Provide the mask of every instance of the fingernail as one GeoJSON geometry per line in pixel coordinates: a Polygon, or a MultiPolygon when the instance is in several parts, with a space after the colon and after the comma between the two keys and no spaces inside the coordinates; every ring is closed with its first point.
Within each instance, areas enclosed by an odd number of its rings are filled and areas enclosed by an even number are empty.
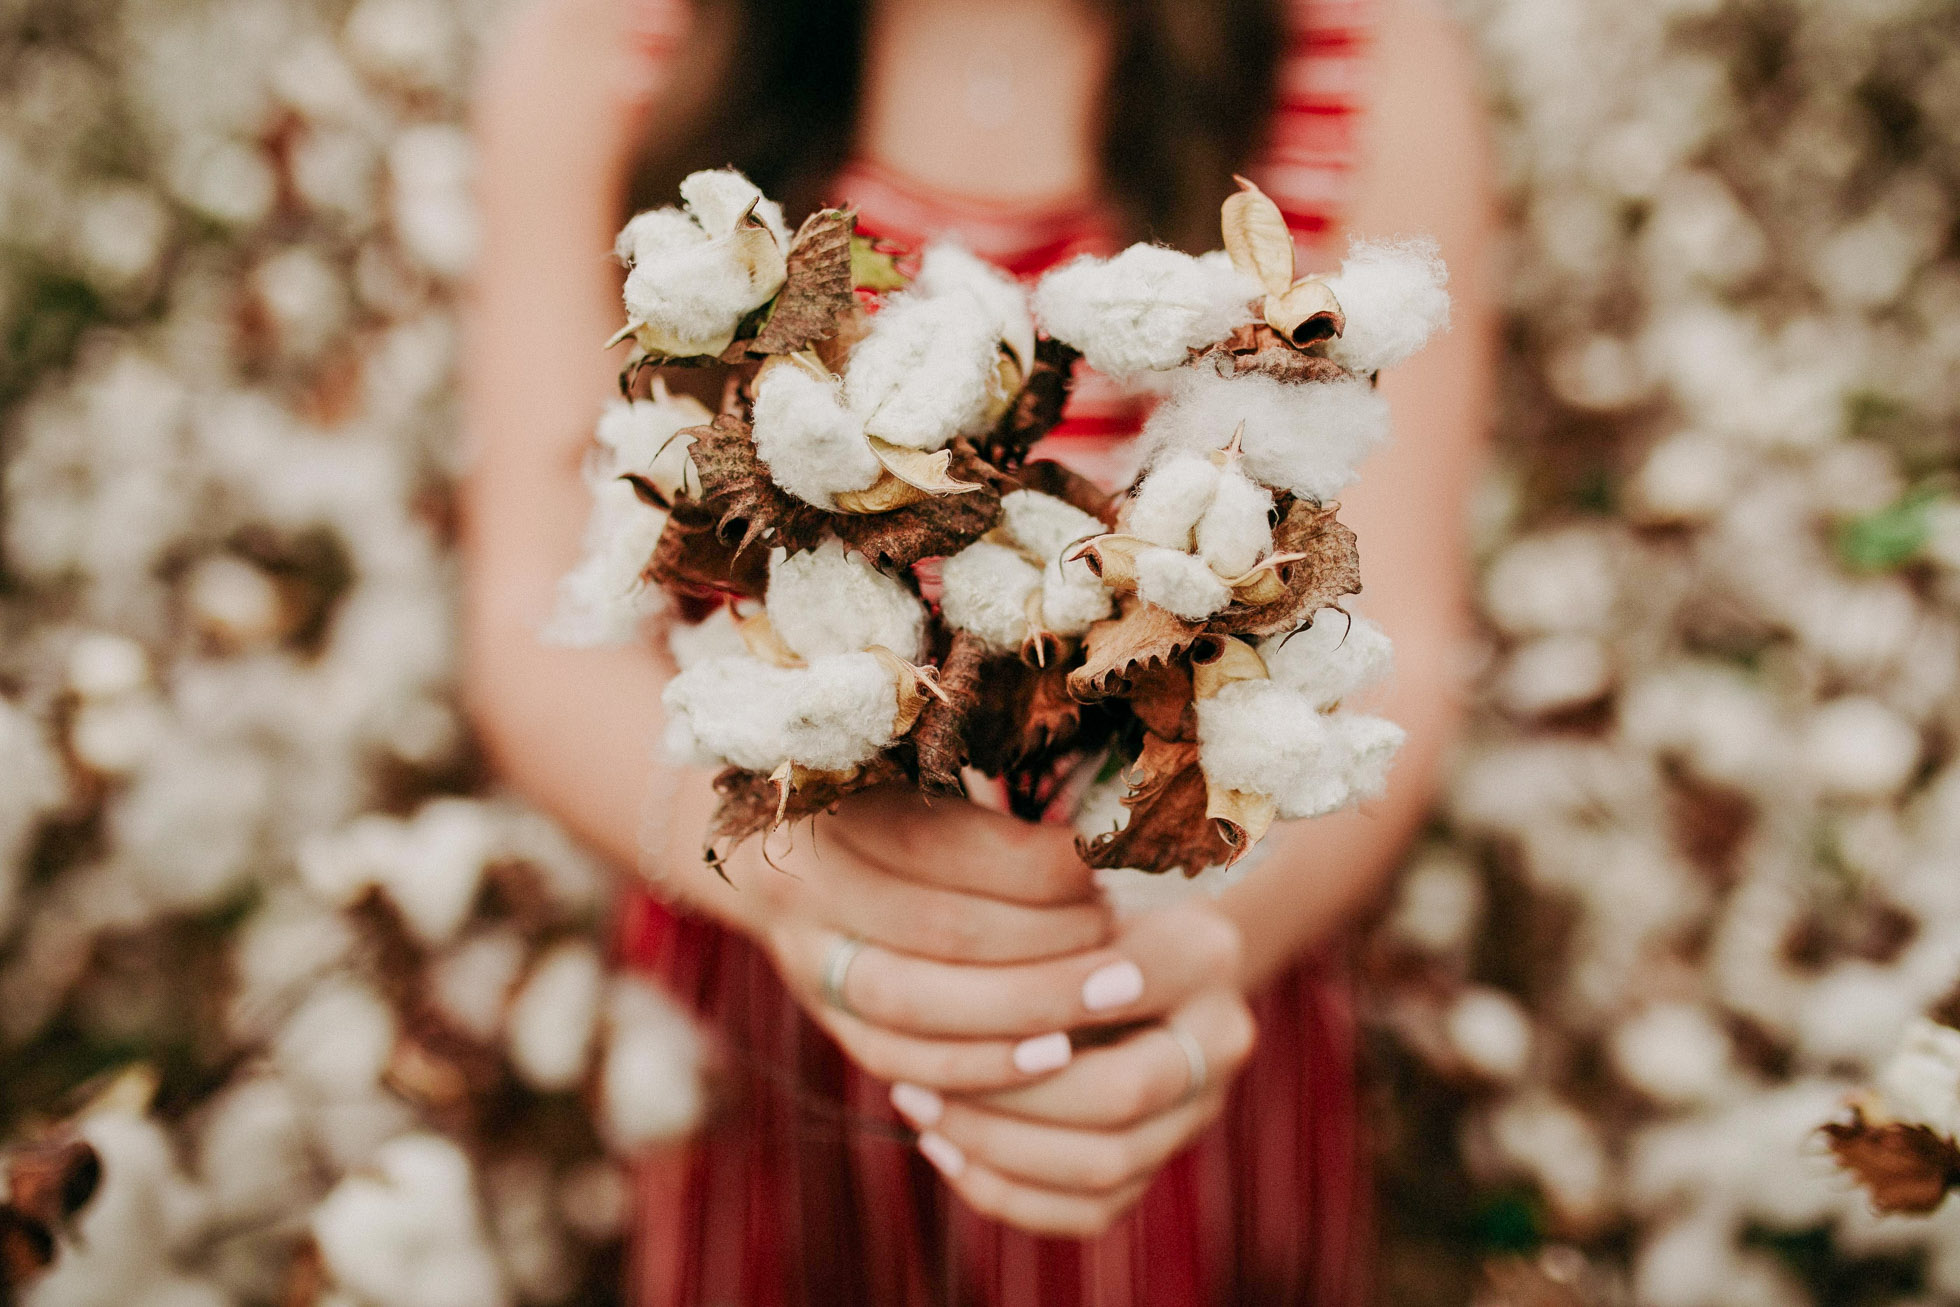
{"type": "Polygon", "coordinates": [[[907,1083],[893,1083],[890,1094],[890,1099],[895,1109],[916,1129],[924,1130],[937,1123],[943,1113],[945,1101],[939,1094],[927,1088],[907,1083]]]}
{"type": "Polygon", "coordinates": [[[1082,1001],[1089,1011],[1102,1011],[1133,1003],[1141,997],[1144,989],[1144,978],[1136,963],[1125,960],[1108,964],[1091,973],[1082,984],[1082,1001]]]}
{"type": "Polygon", "coordinates": [[[947,1179],[957,1178],[965,1169],[966,1159],[959,1148],[939,1134],[928,1131],[919,1136],[917,1143],[920,1153],[947,1179]]]}
{"type": "Polygon", "coordinates": [[[1057,1032],[1020,1041],[1013,1049],[1012,1060],[1017,1069],[1026,1074],[1035,1074],[1055,1070],[1067,1065],[1072,1057],[1071,1041],[1066,1033],[1057,1032]]]}

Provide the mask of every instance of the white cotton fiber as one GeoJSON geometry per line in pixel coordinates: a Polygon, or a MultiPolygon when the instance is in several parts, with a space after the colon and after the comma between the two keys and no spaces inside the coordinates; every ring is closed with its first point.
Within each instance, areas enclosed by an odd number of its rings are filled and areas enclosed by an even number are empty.
{"type": "Polygon", "coordinates": [[[667,395],[660,398],[610,401],[595,431],[598,443],[608,455],[593,472],[611,479],[629,471],[646,477],[668,494],[681,487],[691,493],[699,493],[699,481],[691,466],[688,451],[694,438],[678,436],[680,430],[709,423],[713,416],[706,407],[692,397],[667,395]]]}
{"type": "Polygon", "coordinates": [[[1060,636],[1077,636],[1085,633],[1092,624],[1111,615],[1115,596],[1082,561],[1063,562],[1058,558],[1050,560],[1043,572],[1041,610],[1043,626],[1050,631],[1060,636]]]}
{"type": "Polygon", "coordinates": [[[536,963],[509,1005],[506,1034],[511,1063],[527,1084],[541,1092],[563,1092],[576,1086],[584,1076],[597,1027],[605,970],[597,951],[587,942],[573,941],[556,946],[536,963]]]}
{"type": "Polygon", "coordinates": [[[1413,239],[1391,243],[1355,242],[1339,273],[1327,281],[1346,318],[1343,334],[1329,344],[1328,355],[1356,372],[1369,373],[1397,364],[1417,352],[1434,333],[1447,327],[1450,313],[1446,268],[1434,240],[1413,239]]]}
{"type": "Polygon", "coordinates": [[[1248,793],[1278,795],[1301,778],[1328,770],[1330,741],[1327,720],[1297,694],[1268,680],[1233,682],[1212,698],[1197,701],[1197,711],[1201,764],[1206,775],[1215,785],[1248,793]]]}
{"type": "Polygon", "coordinates": [[[1326,718],[1336,747],[1341,756],[1343,777],[1348,793],[1347,802],[1378,798],[1385,790],[1389,768],[1406,739],[1406,731],[1395,723],[1376,716],[1337,711],[1326,718]]]}
{"type": "Polygon", "coordinates": [[[1240,471],[1228,467],[1220,475],[1212,501],[1197,525],[1196,538],[1198,553],[1215,572],[1226,578],[1242,576],[1273,550],[1272,522],[1273,496],[1269,490],[1252,482],[1240,471]]]}
{"type": "Polygon", "coordinates": [[[1290,385],[1256,373],[1227,379],[1198,370],[1180,378],[1169,397],[1154,413],[1142,432],[1148,466],[1157,467],[1179,453],[1207,454],[1224,446],[1242,423],[1243,470],[1256,482],[1319,502],[1331,500],[1356,479],[1359,462],[1386,439],[1390,427],[1387,403],[1366,380],[1290,385]]]}
{"type": "Polygon", "coordinates": [[[1045,562],[1060,557],[1072,544],[1103,534],[1106,528],[1100,520],[1057,497],[1034,491],[1023,490],[1010,493],[1002,498],[1002,525],[1024,550],[1045,562]]]}
{"type": "Polygon", "coordinates": [[[1043,574],[1013,549],[982,540],[941,562],[941,613],[948,626],[978,636],[994,653],[1017,650],[1028,636],[1028,598],[1043,581],[1043,574]]]}
{"type": "Polygon", "coordinates": [[[1160,547],[1141,550],[1136,559],[1137,592],[1143,599],[1190,621],[1201,621],[1225,607],[1231,600],[1231,590],[1198,556],[1160,547]]]}
{"type": "Polygon", "coordinates": [[[1123,525],[1127,533],[1164,547],[1185,551],[1190,550],[1197,524],[1212,500],[1222,470],[1209,456],[1197,453],[1178,453],[1168,458],[1149,475],[1130,498],[1123,525]]]}
{"type": "Polygon", "coordinates": [[[853,652],[815,660],[807,669],[797,669],[796,699],[783,725],[786,758],[799,765],[821,771],[846,771],[869,759],[893,741],[898,692],[891,669],[872,653],[853,652]]]}
{"type": "Polygon", "coordinates": [[[691,624],[675,622],[668,630],[669,648],[677,667],[686,669],[713,658],[737,656],[748,652],[738,628],[732,610],[722,606],[701,621],[691,624]]]}
{"type": "Polygon", "coordinates": [[[1105,261],[1085,255],[1046,274],[1037,286],[1032,300],[1038,321],[1050,335],[1080,350],[1090,367],[1116,375],[1175,367],[1185,361],[1189,350],[1212,344],[1254,319],[1253,301],[1263,294],[1257,280],[1236,270],[1223,252],[1213,252],[1196,258],[1162,246],[1138,244],[1105,261]]]}
{"type": "Polygon", "coordinates": [[[547,643],[568,647],[584,648],[628,643],[636,637],[645,618],[665,607],[662,592],[641,582],[641,574],[651,558],[667,519],[665,514],[641,501],[631,484],[613,478],[591,485],[592,503],[585,532],[584,553],[577,565],[558,580],[554,613],[540,634],[547,643]]]}
{"type": "Polygon", "coordinates": [[[911,292],[933,299],[966,294],[985,309],[997,339],[1012,342],[1018,338],[1031,348],[1033,330],[1025,288],[1003,272],[959,246],[941,242],[928,247],[921,258],[919,272],[910,285],[911,292]]]}
{"type": "Polygon", "coordinates": [[[847,554],[841,542],[833,538],[813,549],[786,556],[779,553],[772,561],[765,607],[772,627],[789,649],[807,660],[880,646],[912,662],[923,655],[926,613],[923,604],[904,584],[876,570],[858,554],[847,554]]]}
{"type": "Polygon", "coordinates": [[[769,368],[758,385],[753,410],[753,437],[758,453],[776,484],[792,495],[819,508],[834,509],[836,494],[869,488],[884,470],[865,439],[862,421],[844,405],[838,381],[822,378],[792,363],[769,368]]]}
{"type": "Polygon", "coordinates": [[[1316,614],[1312,625],[1292,635],[1270,637],[1258,646],[1272,678],[1304,695],[1317,710],[1328,710],[1350,696],[1381,681],[1393,667],[1392,643],[1378,625],[1365,617],[1349,618],[1340,611],[1325,609],[1316,614]]]}
{"type": "Polygon", "coordinates": [[[737,170],[724,168],[698,171],[683,179],[678,189],[687,210],[704,230],[714,235],[725,235],[733,230],[745,211],[753,204],[754,215],[768,227],[782,248],[787,250],[791,237],[779,205],[763,197],[759,188],[737,170]]]}
{"type": "Polygon", "coordinates": [[[862,421],[864,431],[890,443],[928,451],[939,449],[985,416],[999,363],[998,331],[986,308],[972,296],[954,295],[939,298],[905,294],[896,296],[873,317],[870,332],[853,350],[844,380],[844,401],[862,421]]]}

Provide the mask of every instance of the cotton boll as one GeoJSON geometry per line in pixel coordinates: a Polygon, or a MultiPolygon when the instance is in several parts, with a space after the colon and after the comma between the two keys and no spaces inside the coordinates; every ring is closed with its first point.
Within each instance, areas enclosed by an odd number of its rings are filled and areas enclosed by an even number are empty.
{"type": "Polygon", "coordinates": [[[893,742],[898,690],[892,670],[874,654],[862,652],[823,657],[797,673],[795,706],[784,725],[785,756],[794,763],[817,771],[842,772],[860,765],[893,742]]]}
{"type": "Polygon", "coordinates": [[[1649,452],[1632,481],[1632,497],[1640,517],[1650,521],[1673,523],[1698,523],[1714,519],[1728,502],[1741,471],[1739,458],[1728,444],[1691,430],[1667,438],[1649,452]]]}
{"type": "Polygon", "coordinates": [[[228,1087],[212,1104],[197,1146],[197,1172],[214,1212],[227,1222],[275,1215],[309,1195],[314,1179],[300,1103],[291,1089],[276,1077],[258,1076],[228,1087]]]}
{"type": "Polygon", "coordinates": [[[1356,372],[1371,373],[1401,362],[1418,351],[1436,331],[1447,329],[1449,318],[1448,274],[1435,243],[1425,238],[1392,243],[1355,243],[1337,275],[1326,279],[1346,318],[1342,335],[1328,343],[1328,355],[1356,372]]]}
{"type": "Polygon", "coordinates": [[[864,432],[897,445],[928,451],[939,450],[986,415],[998,369],[998,333],[985,308],[970,296],[931,297],[898,295],[874,316],[868,335],[852,350],[843,386],[844,403],[862,420],[864,432]]]}
{"type": "Polygon", "coordinates": [[[1856,961],[1840,964],[1811,985],[1797,1018],[1797,1036],[1801,1049],[1820,1064],[1850,1064],[1866,1067],[1881,1066],[1915,1016],[1922,997],[1914,992],[1907,978],[1891,968],[1856,961]]]}
{"type": "Polygon", "coordinates": [[[1002,525],[1024,550],[1045,562],[1060,557],[1071,545],[1104,533],[1106,529],[1100,520],[1056,497],[1033,491],[1021,490],[1010,493],[1002,498],[1002,525]]]}
{"type": "Polygon", "coordinates": [[[1190,621],[1202,621],[1229,604],[1232,596],[1230,588],[1197,556],[1159,547],[1151,547],[1141,551],[1136,558],[1137,591],[1141,598],[1190,621]]]}
{"type": "Polygon", "coordinates": [[[585,532],[584,553],[577,565],[558,580],[554,613],[540,635],[548,643],[576,649],[626,644],[637,638],[645,621],[665,607],[664,594],[641,579],[667,521],[666,515],[644,503],[629,483],[610,479],[591,486],[592,505],[585,532]]]}
{"type": "Polygon", "coordinates": [[[629,471],[645,476],[670,496],[677,490],[699,493],[699,477],[693,472],[688,452],[694,438],[678,434],[685,429],[710,423],[713,416],[704,405],[690,396],[661,394],[652,399],[616,400],[609,402],[598,424],[595,438],[608,455],[602,468],[593,469],[597,477],[609,480],[629,471]]]}
{"type": "Polygon", "coordinates": [[[1087,632],[1091,625],[1110,616],[1114,608],[1114,594],[1079,560],[1065,563],[1053,558],[1042,572],[1041,620],[1047,630],[1063,637],[1079,636],[1087,632]]]}
{"type": "Polygon", "coordinates": [[[698,623],[673,623],[668,632],[669,648],[677,666],[685,670],[712,659],[745,655],[747,650],[731,610],[723,606],[698,623]]]}
{"type": "Polygon", "coordinates": [[[923,654],[926,615],[923,604],[904,584],[878,571],[857,554],[847,554],[840,541],[831,538],[813,549],[775,558],[771,565],[766,607],[771,626],[788,648],[808,660],[880,646],[911,662],[923,654]]]}
{"type": "Polygon", "coordinates": [[[1960,1030],[1919,1017],[1909,1024],[1896,1050],[1880,1069],[1876,1083],[1888,1113],[1897,1120],[1925,1126],[1950,1139],[1960,1138],[1960,1030]]]}
{"type": "Polygon", "coordinates": [[[1530,1021],[1516,1000],[1501,991],[1480,987],[1467,989],[1453,1002],[1445,1016],[1445,1029],[1453,1049],[1476,1073],[1501,1082],[1511,1082],[1522,1076],[1529,1062],[1533,1042],[1530,1021]]]}
{"type": "Polygon", "coordinates": [[[278,637],[285,619],[284,601],[277,586],[263,570],[234,555],[223,553],[209,556],[194,566],[185,583],[184,597],[187,608],[203,634],[221,649],[232,650],[268,643],[278,637]]]}
{"type": "Polygon", "coordinates": [[[839,381],[818,377],[793,363],[769,368],[758,386],[753,412],[753,435],[758,453],[776,483],[795,497],[822,509],[834,509],[836,494],[866,489],[878,480],[884,469],[866,441],[862,419],[845,407],[839,381]]]}
{"type": "Polygon", "coordinates": [[[66,683],[77,694],[88,699],[105,699],[133,692],[146,686],[150,679],[150,665],[147,652],[141,644],[121,636],[93,632],[77,640],[69,654],[66,683]]]}
{"type": "Polygon", "coordinates": [[[1132,495],[1126,507],[1122,527],[1126,532],[1160,546],[1187,552],[1193,547],[1194,531],[1212,500],[1222,469],[1204,454],[1175,454],[1151,472],[1132,495]]]}
{"type": "Polygon", "coordinates": [[[1323,609],[1308,627],[1289,635],[1269,637],[1257,647],[1272,679],[1302,694],[1315,708],[1324,711],[1384,680],[1393,668],[1393,647],[1386,633],[1372,620],[1323,609]]]}
{"type": "Polygon", "coordinates": [[[699,1122],[705,1109],[705,1096],[697,1068],[701,1053],[699,1036],[669,996],[643,980],[628,978],[614,980],[607,999],[608,1043],[601,1070],[602,1121],[613,1150],[625,1152],[683,1136],[699,1122]]]}
{"type": "Polygon", "coordinates": [[[385,887],[410,932],[425,945],[440,945],[452,937],[466,918],[478,894],[486,867],[496,854],[496,834],[484,804],[460,798],[444,797],[425,803],[405,829],[398,855],[386,864],[385,887]]]}
{"type": "MultiPolygon", "coordinates": [[[[1403,728],[1387,719],[1355,713],[1339,712],[1328,716],[1330,754],[1340,760],[1339,775],[1343,792],[1334,806],[1380,797],[1385,790],[1388,772],[1407,736],[1403,728]]],[[[1334,808],[1315,805],[1312,812],[1296,792],[1282,797],[1281,816],[1306,817],[1321,815],[1334,808]]]]}
{"type": "Polygon", "coordinates": [[[792,238],[778,204],[766,198],[755,184],[736,170],[724,168],[697,171],[684,178],[679,184],[678,191],[688,211],[706,232],[717,237],[732,232],[745,212],[751,209],[775,237],[780,247],[786,251],[792,238]]]}
{"type": "Polygon", "coordinates": [[[470,936],[432,963],[429,975],[430,1000],[438,1012],[461,1032],[485,1043],[494,1041],[501,1029],[506,1003],[523,967],[527,952],[522,938],[514,930],[498,929],[470,936]]]}
{"type": "Polygon", "coordinates": [[[603,969],[596,950],[584,942],[569,942],[557,946],[540,958],[510,1004],[508,1019],[508,1040],[511,1063],[525,1082],[541,1092],[562,1092],[573,1088],[584,1075],[597,1026],[603,983],[603,969]]]}
{"type": "Polygon", "coordinates": [[[1839,795],[1877,798],[1893,794],[1910,778],[1921,754],[1921,740],[1915,728],[1876,699],[1847,695],[1816,708],[1803,728],[1802,759],[1813,780],[1828,792],[1839,795]]]}
{"type": "Polygon", "coordinates": [[[1228,256],[1219,251],[1195,258],[1160,246],[1138,244],[1107,260],[1084,256],[1047,273],[1038,284],[1032,300],[1038,320],[1050,335],[1081,350],[1090,368],[1116,375],[1175,367],[1185,361],[1190,350],[1215,343],[1254,319],[1253,303],[1263,292],[1257,281],[1233,267],[1228,256]]]}
{"type": "Polygon", "coordinates": [[[1604,632],[1618,599],[1612,548],[1604,535],[1585,528],[1571,528],[1518,540],[1497,556],[1485,575],[1482,592],[1488,616],[1506,633],[1518,636],[1559,632],[1604,632]]]}
{"type": "Polygon", "coordinates": [[[1279,794],[1294,779],[1315,773],[1326,765],[1329,745],[1327,720],[1297,694],[1270,681],[1252,680],[1232,683],[1211,698],[1197,701],[1197,711],[1201,764],[1207,778],[1216,786],[1258,794],[1279,794]]]}
{"type": "Polygon", "coordinates": [[[1388,919],[1386,929],[1393,936],[1427,952],[1440,955],[1455,954],[1467,947],[1484,912],[1484,888],[1474,869],[1453,854],[1433,854],[1418,862],[1401,880],[1394,909],[1388,919]]]}
{"type": "Polygon", "coordinates": [[[1043,583],[1043,574],[1014,549],[981,540],[969,546],[941,563],[942,592],[939,600],[942,617],[950,628],[975,634],[993,653],[1017,651],[1028,636],[1028,600],[1043,583]]]}
{"type": "Polygon", "coordinates": [[[125,776],[139,769],[152,755],[171,728],[171,718],[153,695],[135,694],[104,701],[83,702],[70,721],[68,743],[76,758],[92,771],[104,776],[125,776]]]}
{"type": "Polygon", "coordinates": [[[1611,1198],[1612,1169],[1596,1127],[1569,1104],[1542,1094],[1531,1094],[1504,1102],[1491,1116],[1491,1136],[1499,1152],[1515,1167],[1533,1179],[1564,1223],[1590,1225],[1606,1215],[1611,1198]]]}
{"type": "Polygon", "coordinates": [[[469,1160],[452,1142],[431,1134],[413,1134],[390,1140],[378,1150],[371,1170],[345,1177],[312,1214],[311,1231],[331,1280],[363,1300],[385,1307],[506,1307],[512,1300],[488,1247],[469,1160]]]}
{"type": "Polygon", "coordinates": [[[1613,668],[1605,644],[1595,636],[1569,633],[1545,636],[1521,645],[1513,651],[1495,680],[1496,697],[1508,712],[1527,718],[1574,709],[1601,699],[1612,686],[1613,668]]]}
{"type": "Polygon", "coordinates": [[[1219,478],[1212,501],[1196,527],[1196,541],[1199,554],[1218,575],[1228,578],[1244,575],[1272,550],[1273,494],[1234,469],[1226,469],[1219,478]]]}
{"type": "Polygon", "coordinates": [[[1671,1106],[1705,1101],[1717,1095],[1730,1070],[1732,1047],[1728,1033],[1699,1005],[1680,1003],[1657,1003],[1615,1028],[1609,1046],[1615,1068],[1623,1080],[1658,1103],[1671,1106]]]}
{"type": "Polygon", "coordinates": [[[369,986],[351,979],[335,978],[315,987],[278,1033],[273,1044],[274,1061],[287,1078],[317,1096],[330,1099],[352,1099],[374,1092],[390,1059],[399,1033],[395,1010],[369,986]]]}
{"type": "MultiPolygon", "coordinates": [[[[1018,350],[1032,350],[1033,326],[1029,313],[1027,294],[1021,285],[997,268],[956,245],[940,242],[928,247],[921,258],[919,270],[910,287],[914,293],[935,298],[966,294],[983,306],[993,323],[996,338],[1018,350]]],[[[1023,365],[1031,365],[1032,359],[1022,358],[1023,365]]]]}
{"type": "Polygon", "coordinates": [[[631,217],[615,238],[614,253],[619,263],[630,269],[637,260],[642,249],[655,253],[667,249],[701,244],[707,236],[696,220],[684,210],[672,206],[644,211],[631,217]]]}
{"type": "Polygon", "coordinates": [[[671,679],[661,696],[674,742],[686,744],[727,763],[753,771],[770,773],[788,757],[784,721],[793,709],[800,669],[784,669],[743,654],[700,662],[671,679]]]}
{"type": "Polygon", "coordinates": [[[1242,426],[1243,471],[1255,482],[1317,502],[1331,501],[1356,480],[1359,463],[1387,439],[1390,424],[1386,399],[1365,380],[1290,385],[1258,374],[1227,378],[1198,370],[1180,377],[1167,400],[1153,414],[1141,434],[1149,467],[1157,467],[1179,452],[1207,454],[1219,448],[1242,426]]]}
{"type": "Polygon", "coordinates": [[[474,163],[468,135],[460,128],[445,124],[428,124],[402,130],[389,150],[387,160],[391,194],[391,219],[404,248],[424,267],[439,277],[453,280],[465,276],[474,262],[481,234],[472,189],[474,163]]]}

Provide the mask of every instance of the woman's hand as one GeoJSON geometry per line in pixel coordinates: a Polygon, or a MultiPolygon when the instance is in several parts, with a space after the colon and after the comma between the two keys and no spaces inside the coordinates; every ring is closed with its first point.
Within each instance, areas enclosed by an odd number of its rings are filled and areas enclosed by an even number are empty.
{"type": "Polygon", "coordinates": [[[893,1105],[919,1131],[921,1150],[969,1205],[994,1219],[1041,1234],[1085,1238],[1104,1231],[1140,1197],[1157,1171],[1215,1118],[1255,1042],[1255,1025],[1238,985],[1239,932],[1209,899],[1195,899],[1125,922],[1112,946],[1141,980],[1125,988],[1105,978],[1105,993],[1136,991],[1133,1000],[1106,1009],[1117,1021],[1142,1022],[1113,1043],[1080,1051],[1065,1069],[1036,1083],[985,1094],[945,1095],[927,1086],[902,1081],[893,1087],[893,1105]]]}
{"type": "Polygon", "coordinates": [[[1075,1005],[1032,1005],[1018,1014],[1019,995],[1085,966],[1084,959],[1106,956],[1113,923],[1065,828],[1038,826],[960,802],[929,805],[917,794],[892,789],[852,797],[836,813],[796,827],[786,850],[784,833],[742,846],[726,868],[730,885],[699,883],[692,893],[702,907],[746,932],[767,951],[790,992],[857,1064],[876,1077],[952,1091],[988,1090],[1024,1084],[1067,1063],[1071,1052],[1066,1031],[1084,1016],[1075,1005]],[[842,1009],[824,995],[824,974],[841,940],[866,941],[844,975],[842,1009]]]}

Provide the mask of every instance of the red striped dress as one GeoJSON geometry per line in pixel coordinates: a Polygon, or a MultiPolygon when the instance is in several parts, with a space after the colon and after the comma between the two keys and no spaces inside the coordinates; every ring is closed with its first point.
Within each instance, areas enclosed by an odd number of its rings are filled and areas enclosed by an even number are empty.
{"type": "MultiPolygon", "coordinates": [[[[1333,959],[1306,959],[1253,1002],[1262,1036],[1219,1121],[1162,1171],[1136,1208],[1103,1237],[1086,1242],[1035,1237],[980,1218],[951,1197],[888,1104],[888,1086],[859,1072],[790,999],[767,958],[743,937],[634,893],[624,900],[621,939],[628,962],[653,972],[695,1011],[723,1048],[728,1072],[718,1116],[691,1147],[643,1165],[629,1299],[641,1307],[1187,1307],[1203,1304],[1345,1307],[1364,1301],[1371,1240],[1355,1081],[1355,1033],[1344,978],[1333,959]]],[[[1292,0],[1282,90],[1266,156],[1254,174],[1307,245],[1331,234],[1355,159],[1357,99],[1367,32],[1368,0],[1292,0]]],[[[914,247],[945,235],[1027,278],[1082,252],[1113,253],[1116,228],[1093,206],[1058,212],[976,204],[860,163],[836,179],[836,198],[858,206],[861,227],[914,247]]],[[[1083,376],[1064,422],[1042,452],[1118,482],[1145,403],[1100,377],[1083,376]]],[[[662,19],[650,41],[674,30],[662,19]]]]}

